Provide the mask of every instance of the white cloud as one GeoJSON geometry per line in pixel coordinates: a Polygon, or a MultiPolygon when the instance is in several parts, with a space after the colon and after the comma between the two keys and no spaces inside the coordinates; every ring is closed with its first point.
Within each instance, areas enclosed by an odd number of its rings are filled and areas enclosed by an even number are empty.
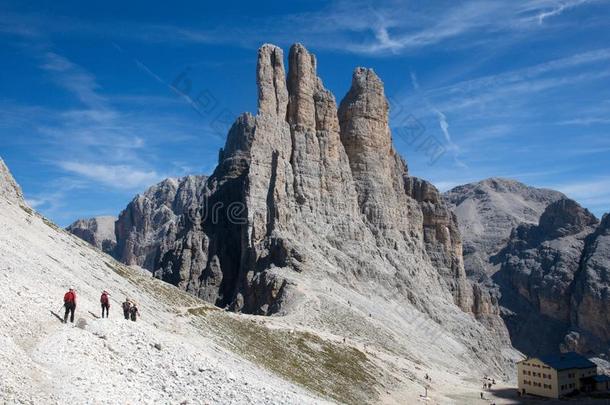
{"type": "Polygon", "coordinates": [[[40,67],[51,74],[54,82],[77,97],[86,106],[100,115],[106,116],[112,116],[113,112],[108,108],[106,99],[98,93],[99,86],[96,82],[95,77],[63,56],[51,51],[46,51],[42,56],[42,63],[40,67]]]}
{"type": "Polygon", "coordinates": [[[115,189],[134,190],[145,188],[161,180],[165,177],[153,170],[144,170],[128,165],[108,165],[89,163],[63,161],[57,163],[62,169],[115,189]]]}

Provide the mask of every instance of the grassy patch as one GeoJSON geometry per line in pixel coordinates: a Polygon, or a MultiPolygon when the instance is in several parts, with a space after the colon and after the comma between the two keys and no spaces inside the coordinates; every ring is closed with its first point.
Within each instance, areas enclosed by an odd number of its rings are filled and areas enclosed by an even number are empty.
{"type": "Polygon", "coordinates": [[[150,276],[146,276],[141,274],[136,270],[130,268],[114,260],[110,262],[105,262],[106,266],[117,274],[135,284],[138,288],[159,299],[167,305],[173,307],[186,307],[201,306],[205,304],[203,301],[167,283],[150,276]]]}
{"type": "Polygon", "coordinates": [[[209,305],[205,306],[202,306],[188,309],[188,313],[192,315],[199,316],[203,316],[211,312],[217,311],[221,311],[221,309],[215,306],[209,305]]]}
{"type": "Polygon", "coordinates": [[[220,344],[287,380],[302,386],[322,396],[342,403],[353,404],[374,403],[378,397],[376,376],[379,371],[363,352],[351,346],[324,339],[312,333],[269,328],[263,323],[252,318],[223,311],[179,289],[160,280],[140,274],[135,270],[113,260],[105,262],[108,268],[166,304],[177,309],[187,307],[187,313],[193,317],[193,324],[199,327],[202,333],[214,339],[220,344]]]}
{"type": "Polygon", "coordinates": [[[64,230],[60,228],[54,223],[45,217],[43,215],[41,218],[44,223],[51,228],[59,232],[61,232],[64,230]]]}
{"type": "Polygon", "coordinates": [[[33,211],[30,207],[20,204],[20,208],[25,212],[30,215],[33,215],[33,211]]]}
{"type": "Polygon", "coordinates": [[[212,313],[193,311],[193,314],[205,317],[200,326],[212,331],[221,344],[226,346],[233,351],[268,369],[286,379],[302,386],[325,397],[344,403],[359,404],[374,402],[377,397],[375,388],[376,380],[372,373],[376,369],[363,352],[350,346],[323,339],[315,334],[281,329],[269,329],[265,325],[251,319],[232,314],[216,311],[212,313]]]}

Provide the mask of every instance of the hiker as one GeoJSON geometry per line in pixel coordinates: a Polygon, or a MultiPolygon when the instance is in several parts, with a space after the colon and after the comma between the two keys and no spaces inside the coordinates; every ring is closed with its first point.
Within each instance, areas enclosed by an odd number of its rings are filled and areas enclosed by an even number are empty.
{"type": "Polygon", "coordinates": [[[484,395],[482,391],[480,394],[481,399],[484,399],[484,395]]]}
{"type": "Polygon", "coordinates": [[[105,289],[102,293],[100,300],[102,311],[102,318],[104,318],[104,312],[106,316],[107,319],[108,317],[110,305],[109,300],[109,295],[108,293],[105,289]]]}
{"type": "Polygon", "coordinates": [[[137,318],[137,316],[140,316],[140,314],[137,307],[135,302],[132,302],[129,311],[131,320],[135,322],[137,318]]]}
{"type": "Polygon", "coordinates": [[[68,292],[65,293],[64,298],[64,303],[65,311],[63,323],[67,323],[69,313],[70,315],[70,322],[73,323],[74,321],[74,314],[76,306],[76,294],[74,288],[70,287],[68,292]]]}
{"type": "Polygon", "coordinates": [[[127,299],[126,297],[125,302],[122,303],[122,306],[124,314],[124,318],[127,320],[129,320],[131,304],[131,303],[128,297],[127,299]]]}

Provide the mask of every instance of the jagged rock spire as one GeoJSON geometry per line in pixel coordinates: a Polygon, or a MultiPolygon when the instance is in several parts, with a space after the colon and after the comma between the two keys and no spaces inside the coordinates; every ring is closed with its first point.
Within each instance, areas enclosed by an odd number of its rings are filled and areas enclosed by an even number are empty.
{"type": "Polygon", "coordinates": [[[10,171],[2,159],[0,157],[0,197],[12,202],[20,204],[25,204],[23,194],[21,189],[13,177],[10,171]]]}
{"type": "Polygon", "coordinates": [[[258,50],[257,73],[258,97],[258,110],[259,114],[265,114],[276,115],[282,117],[286,116],[286,108],[288,101],[288,93],[286,87],[286,83],[282,49],[274,45],[269,44],[265,44],[258,50]]]}
{"type": "Polygon", "coordinates": [[[406,174],[406,165],[393,149],[388,120],[388,104],[384,93],[383,84],[373,70],[359,67],[354,70],[351,88],[340,104],[338,114],[341,131],[341,140],[349,159],[350,166],[356,185],[362,210],[372,224],[381,225],[391,223],[390,217],[398,215],[403,218],[409,217],[405,205],[398,201],[405,195],[403,178],[406,174]]]}
{"type": "Polygon", "coordinates": [[[287,119],[290,124],[300,128],[312,129],[315,128],[315,118],[316,114],[314,100],[314,94],[322,87],[316,73],[316,60],[314,55],[309,53],[303,45],[297,43],[291,47],[289,55],[289,62],[288,85],[289,96],[288,115],[287,119]]]}

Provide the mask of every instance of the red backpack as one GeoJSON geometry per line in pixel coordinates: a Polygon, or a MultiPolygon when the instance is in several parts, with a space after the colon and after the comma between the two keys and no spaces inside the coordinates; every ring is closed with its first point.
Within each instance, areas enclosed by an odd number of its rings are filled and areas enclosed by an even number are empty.
{"type": "Polygon", "coordinates": [[[109,303],[108,296],[106,293],[103,293],[101,296],[101,303],[106,305],[107,304],[109,303]]]}
{"type": "Polygon", "coordinates": [[[76,298],[74,292],[70,291],[68,291],[64,296],[64,303],[74,303],[76,298]]]}

